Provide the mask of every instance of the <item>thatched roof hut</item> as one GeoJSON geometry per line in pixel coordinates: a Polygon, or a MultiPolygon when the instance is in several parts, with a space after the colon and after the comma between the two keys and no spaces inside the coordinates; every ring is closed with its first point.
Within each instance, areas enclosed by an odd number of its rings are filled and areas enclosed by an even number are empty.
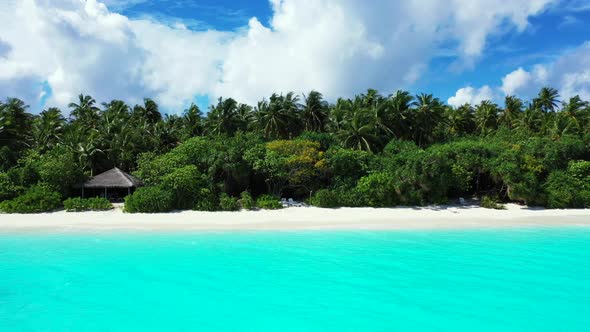
{"type": "Polygon", "coordinates": [[[83,188],[90,189],[104,189],[105,193],[105,197],[107,194],[107,189],[128,189],[128,193],[133,188],[139,187],[143,185],[142,181],[127,173],[115,167],[115,168],[90,178],[90,179],[83,184],[83,188]]]}

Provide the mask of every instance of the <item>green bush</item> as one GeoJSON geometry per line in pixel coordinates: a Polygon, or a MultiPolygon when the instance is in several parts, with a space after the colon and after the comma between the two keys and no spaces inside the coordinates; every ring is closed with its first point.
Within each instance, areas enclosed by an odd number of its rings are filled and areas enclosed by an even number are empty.
{"type": "Polygon", "coordinates": [[[240,206],[237,198],[233,197],[230,196],[225,193],[222,193],[219,198],[219,205],[222,211],[236,211],[240,209],[240,206]]]}
{"type": "Polygon", "coordinates": [[[84,181],[84,177],[80,168],[77,164],[75,154],[62,147],[59,147],[36,158],[32,156],[37,174],[38,174],[41,182],[48,183],[65,197],[68,196],[73,186],[84,181]]]}
{"type": "Polygon", "coordinates": [[[199,200],[194,204],[193,210],[198,211],[218,211],[220,207],[219,206],[219,201],[218,197],[211,189],[207,188],[201,188],[199,192],[199,200]]]}
{"type": "Polygon", "coordinates": [[[247,191],[245,191],[240,194],[241,198],[239,201],[239,203],[242,209],[251,210],[255,209],[256,205],[254,200],[250,193],[247,191]]]}
{"type": "Polygon", "coordinates": [[[324,151],[328,150],[329,148],[337,143],[335,138],[333,134],[327,133],[323,133],[312,131],[305,131],[296,138],[302,140],[312,141],[320,143],[320,149],[324,151]]]}
{"type": "Polygon", "coordinates": [[[34,161],[30,160],[32,158],[22,158],[19,162],[16,167],[11,168],[5,172],[13,185],[20,187],[24,190],[40,182],[40,180],[36,169],[33,165],[34,161]]]}
{"type": "Polygon", "coordinates": [[[22,192],[22,188],[14,184],[7,173],[0,172],[0,202],[5,200],[9,200],[14,198],[18,196],[22,192]]]}
{"type": "Polygon", "coordinates": [[[505,209],[505,206],[497,202],[499,201],[494,197],[488,196],[483,196],[480,203],[481,207],[488,209],[492,209],[501,210],[505,209]]]}
{"type": "Polygon", "coordinates": [[[157,213],[168,212],[173,209],[173,205],[174,197],[173,193],[160,187],[154,186],[152,187],[143,187],[136,190],[133,194],[126,197],[125,200],[125,212],[134,213],[157,213]]]}
{"type": "Polygon", "coordinates": [[[359,180],[356,189],[359,194],[366,205],[372,207],[391,207],[396,205],[397,201],[397,194],[395,190],[393,178],[391,174],[383,172],[381,173],[374,173],[364,177],[359,180]]]}
{"type": "Polygon", "coordinates": [[[362,194],[355,188],[350,189],[346,188],[340,188],[336,190],[336,192],[339,198],[339,205],[343,207],[362,207],[366,206],[365,200],[362,194]]]}
{"type": "Polygon", "coordinates": [[[113,208],[112,204],[105,198],[101,197],[91,198],[85,199],[77,197],[73,198],[69,198],[63,202],[64,207],[67,212],[95,211],[104,211],[109,210],[113,208]]]}
{"type": "Polygon", "coordinates": [[[372,165],[376,160],[376,156],[369,152],[358,150],[352,150],[341,148],[331,148],[326,154],[327,158],[327,162],[332,179],[332,183],[336,186],[347,186],[354,187],[360,178],[367,175],[372,165]]]}
{"type": "Polygon", "coordinates": [[[547,206],[550,208],[590,208],[590,161],[575,161],[571,163],[566,171],[555,171],[551,173],[545,185],[545,189],[547,194],[547,206]]]}
{"type": "Polygon", "coordinates": [[[11,200],[0,203],[0,211],[7,213],[37,213],[54,211],[61,206],[61,195],[50,186],[46,184],[39,184],[30,188],[22,195],[11,200]]]}
{"type": "Polygon", "coordinates": [[[210,184],[207,178],[200,172],[196,166],[192,165],[186,165],[188,166],[181,167],[162,177],[161,181],[161,185],[164,189],[173,193],[174,197],[174,208],[182,210],[187,209],[193,209],[196,205],[201,204],[203,200],[208,200],[209,198],[207,190],[202,190],[210,187],[210,184]]]}
{"type": "Polygon", "coordinates": [[[312,205],[325,208],[335,208],[340,206],[341,204],[338,193],[336,191],[332,190],[325,189],[321,189],[316,192],[313,196],[311,201],[312,205]]]}
{"type": "Polygon", "coordinates": [[[386,145],[383,151],[383,155],[393,156],[399,154],[403,152],[414,151],[421,150],[414,142],[410,141],[403,140],[393,139],[386,145]]]}
{"type": "Polygon", "coordinates": [[[273,196],[269,195],[263,195],[257,198],[256,204],[258,208],[270,210],[282,209],[283,207],[279,199],[273,196]]]}

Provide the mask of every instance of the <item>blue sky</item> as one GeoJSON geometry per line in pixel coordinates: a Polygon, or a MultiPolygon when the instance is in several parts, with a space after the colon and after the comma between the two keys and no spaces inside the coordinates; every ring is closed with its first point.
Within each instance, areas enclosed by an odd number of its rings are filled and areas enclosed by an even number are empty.
{"type": "MultiPolygon", "coordinates": [[[[431,93],[445,100],[453,95],[462,86],[480,86],[492,84],[501,85],[502,73],[508,73],[518,67],[530,67],[538,63],[550,62],[566,51],[578,46],[590,38],[590,0],[586,7],[582,1],[570,1],[530,19],[530,26],[522,33],[510,33],[490,38],[488,49],[476,67],[471,69],[456,70],[451,66],[455,60],[452,56],[441,56],[432,60],[431,65],[427,73],[413,85],[406,87],[416,93],[421,92],[431,93]]],[[[256,17],[267,25],[272,14],[272,8],[267,0],[207,0],[203,1],[144,1],[119,7],[120,12],[130,17],[143,17],[147,15],[171,20],[178,19],[195,29],[237,30],[243,28],[251,17],[256,17]]],[[[205,99],[201,95],[197,100],[202,105],[205,99]]]]}
{"type": "MultiPolygon", "coordinates": [[[[475,68],[445,77],[441,82],[429,85],[429,78],[425,76],[425,81],[421,83],[420,88],[431,90],[443,96],[448,96],[455,92],[457,88],[467,85],[481,86],[487,84],[501,84],[502,76],[517,67],[529,68],[535,64],[550,62],[569,50],[576,48],[590,38],[590,10],[582,12],[567,12],[555,10],[530,19],[530,27],[522,33],[510,33],[491,40],[490,44],[482,58],[475,68]],[[573,17],[575,21],[570,21],[573,17]]],[[[434,68],[431,72],[432,77],[436,77],[436,73],[442,73],[449,63],[447,59],[441,59],[441,68],[434,68]]]]}
{"type": "Polygon", "coordinates": [[[52,105],[63,108],[80,93],[91,94],[101,102],[120,98],[132,104],[140,102],[143,97],[155,98],[166,112],[179,113],[193,101],[203,108],[220,96],[231,97],[252,104],[274,92],[283,93],[291,91],[301,94],[313,89],[321,91],[331,101],[340,96],[349,97],[373,87],[387,95],[398,89],[407,89],[413,93],[428,92],[455,106],[466,102],[475,103],[488,98],[500,103],[505,95],[513,94],[530,99],[541,86],[551,85],[561,90],[564,100],[576,94],[590,100],[590,0],[514,0],[501,3],[484,0],[381,0],[368,5],[362,0],[252,0],[248,1],[216,0],[9,0],[0,5],[0,19],[4,27],[0,31],[0,97],[15,96],[26,100],[35,112],[52,105]]]}
{"type": "Polygon", "coordinates": [[[179,19],[187,23],[193,29],[200,30],[213,28],[219,30],[235,30],[244,27],[251,17],[257,17],[266,23],[272,14],[271,6],[267,0],[259,1],[255,0],[249,1],[221,0],[187,1],[165,1],[158,1],[115,2],[114,9],[127,16],[136,18],[148,15],[158,18],[179,19]]]}

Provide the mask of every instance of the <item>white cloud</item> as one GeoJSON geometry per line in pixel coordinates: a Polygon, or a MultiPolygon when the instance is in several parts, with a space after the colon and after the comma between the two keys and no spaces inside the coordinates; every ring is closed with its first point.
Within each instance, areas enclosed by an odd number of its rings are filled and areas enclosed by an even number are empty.
{"type": "Polygon", "coordinates": [[[452,106],[458,107],[467,103],[472,105],[476,105],[485,100],[495,100],[495,94],[493,89],[486,85],[478,89],[469,86],[464,88],[459,89],[454,96],[448,99],[447,103],[452,106]]]}
{"type": "Polygon", "coordinates": [[[137,73],[142,86],[145,90],[150,92],[149,96],[166,106],[178,108],[192,100],[194,95],[199,92],[211,93],[214,84],[219,79],[221,74],[219,66],[226,53],[227,48],[223,43],[228,36],[222,32],[211,31],[200,33],[195,33],[184,28],[177,29],[147,21],[134,21],[132,27],[134,34],[143,37],[137,39],[137,46],[146,51],[142,64],[137,73]]]}
{"type": "MultiPolygon", "coordinates": [[[[83,2],[76,0],[62,0],[58,2],[52,2],[50,6],[31,0],[12,1],[13,11],[0,11],[0,19],[3,23],[3,29],[0,33],[0,37],[11,46],[11,51],[5,59],[0,61],[0,81],[27,80],[27,89],[19,92],[17,96],[41,95],[42,87],[41,83],[47,81],[51,87],[53,95],[48,102],[62,107],[74,99],[79,92],[91,93],[102,101],[117,98],[133,101],[142,96],[144,89],[139,82],[137,74],[145,52],[136,46],[136,36],[132,33],[130,21],[126,17],[108,12],[105,6],[93,0],[83,2]]],[[[30,103],[35,103],[35,99],[26,99],[30,103]]]]}
{"type": "Polygon", "coordinates": [[[543,85],[548,83],[548,74],[547,68],[543,65],[535,65],[530,72],[525,70],[521,67],[514,71],[508,74],[502,78],[502,85],[500,88],[504,93],[506,95],[530,95],[535,92],[532,89],[536,88],[535,85],[543,85]]]}
{"type": "MultiPolygon", "coordinates": [[[[274,12],[269,25],[265,26],[256,18],[251,18],[245,27],[237,31],[193,31],[182,25],[146,19],[133,19],[111,12],[103,3],[93,0],[5,0],[0,3],[0,41],[0,96],[15,95],[33,103],[43,92],[42,82],[48,82],[53,92],[47,104],[63,107],[81,92],[91,94],[101,102],[116,98],[133,103],[145,96],[155,97],[166,109],[177,110],[192,100],[195,95],[230,96],[252,103],[273,92],[303,92],[314,89],[324,92],[327,97],[348,96],[372,86],[386,92],[408,86],[418,79],[441,48],[450,49],[461,62],[472,64],[481,56],[491,35],[527,29],[529,17],[540,13],[557,0],[505,0],[500,3],[486,0],[438,0],[378,1],[369,6],[362,0],[270,0],[274,12]]],[[[144,0],[108,0],[108,4],[121,8],[144,0]]],[[[569,77],[575,88],[585,76],[569,77]]],[[[471,94],[483,95],[481,88],[471,94]]]]}
{"type": "Polygon", "coordinates": [[[590,99],[590,42],[586,42],[577,48],[566,53],[561,56],[553,62],[545,64],[536,64],[531,71],[526,71],[522,67],[506,75],[502,80],[502,86],[499,88],[506,94],[516,94],[526,98],[531,98],[544,86],[550,86],[559,90],[561,96],[565,99],[579,94],[584,99],[590,99]]]}
{"type": "MultiPolygon", "coordinates": [[[[321,0],[307,0],[297,2],[291,1],[273,2],[275,13],[270,28],[264,26],[255,18],[250,20],[247,33],[232,40],[222,66],[222,79],[216,86],[215,95],[231,95],[237,98],[251,103],[264,96],[276,91],[281,92],[295,91],[300,92],[304,89],[316,89],[324,92],[329,96],[352,93],[362,80],[367,88],[375,77],[375,63],[381,63],[385,52],[383,44],[371,37],[361,20],[352,16],[341,7],[330,2],[321,0]],[[325,15],[326,11],[332,15],[325,15]]],[[[396,69],[393,75],[399,75],[404,73],[396,69]]]]}
{"type": "Polygon", "coordinates": [[[549,86],[558,89],[562,100],[578,95],[585,100],[590,100],[590,41],[565,53],[552,62],[534,65],[529,72],[521,67],[509,73],[502,78],[502,85],[497,87],[484,86],[479,89],[468,86],[458,90],[455,95],[448,100],[449,105],[458,106],[467,102],[473,104],[485,99],[495,100],[501,95],[516,95],[525,99],[533,99],[542,87],[549,86]]]}
{"type": "Polygon", "coordinates": [[[501,90],[507,95],[512,95],[516,93],[521,88],[528,85],[532,78],[531,73],[527,72],[522,68],[518,68],[518,69],[510,73],[503,78],[502,79],[502,85],[501,90]]]}

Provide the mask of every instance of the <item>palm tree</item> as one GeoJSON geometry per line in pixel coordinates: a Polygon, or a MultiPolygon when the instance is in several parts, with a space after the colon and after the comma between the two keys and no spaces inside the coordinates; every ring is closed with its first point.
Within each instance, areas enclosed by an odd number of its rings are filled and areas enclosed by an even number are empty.
{"type": "Polygon", "coordinates": [[[361,107],[366,108],[368,108],[376,105],[380,103],[383,99],[383,97],[379,94],[377,90],[373,89],[368,89],[366,93],[356,97],[358,98],[358,99],[361,103],[361,107]]]}
{"type": "Polygon", "coordinates": [[[348,99],[339,98],[336,103],[336,104],[330,107],[328,117],[327,129],[333,133],[337,132],[341,129],[344,119],[349,115],[353,114],[352,107],[352,100],[348,99]]]}
{"type": "Polygon", "coordinates": [[[371,115],[364,112],[356,112],[349,118],[343,121],[341,129],[337,132],[337,136],[343,146],[349,148],[358,150],[373,151],[375,150],[378,142],[378,138],[375,134],[375,128],[374,119],[371,115]]]}
{"type": "Polygon", "coordinates": [[[33,132],[35,144],[40,151],[45,151],[50,150],[61,141],[66,121],[58,108],[50,108],[44,111],[43,111],[35,118],[33,132]]]}
{"type": "Polygon", "coordinates": [[[456,137],[467,134],[471,134],[474,130],[475,126],[474,117],[474,111],[470,104],[464,104],[456,109],[449,107],[446,108],[446,135],[449,137],[456,137]]]}
{"type": "Polygon", "coordinates": [[[390,96],[387,102],[387,106],[389,109],[391,125],[394,135],[398,138],[405,138],[409,137],[410,133],[409,129],[408,118],[409,112],[414,98],[408,91],[398,90],[394,95],[390,96]]]}
{"type": "MultiPolygon", "coordinates": [[[[362,112],[372,117],[376,135],[384,141],[387,141],[395,136],[393,129],[392,118],[393,118],[391,110],[388,106],[386,99],[377,92],[377,90],[369,89],[366,94],[357,95],[353,101],[351,112],[354,113],[362,112]]],[[[348,118],[352,115],[348,114],[348,118]]]]}
{"type": "Polygon", "coordinates": [[[253,107],[249,105],[245,104],[239,104],[237,110],[239,122],[239,130],[244,131],[248,130],[254,120],[254,114],[253,107]]]}
{"type": "Polygon", "coordinates": [[[15,151],[19,151],[30,146],[31,144],[31,133],[33,117],[30,113],[27,113],[28,106],[22,100],[15,98],[8,98],[4,104],[0,104],[0,118],[2,118],[0,125],[2,129],[0,132],[0,146],[7,146],[15,151]]]}
{"type": "Polygon", "coordinates": [[[298,97],[291,92],[285,96],[274,94],[269,98],[269,101],[264,100],[258,103],[255,112],[255,125],[263,134],[266,138],[273,139],[285,139],[295,137],[299,132],[301,127],[298,120],[298,97]]]}
{"type": "Polygon", "coordinates": [[[548,87],[543,87],[540,91],[537,98],[534,101],[535,105],[544,112],[554,111],[558,105],[559,101],[558,102],[559,94],[556,89],[548,87]]]}
{"type": "Polygon", "coordinates": [[[109,103],[104,103],[103,106],[106,109],[102,112],[100,121],[96,127],[98,134],[97,141],[98,149],[104,153],[106,160],[102,160],[102,166],[106,167],[110,167],[114,166],[125,169],[129,162],[129,154],[133,154],[135,151],[129,141],[133,135],[132,132],[136,130],[136,124],[131,121],[130,107],[125,102],[118,100],[114,100],[109,103]],[[127,161],[122,161],[127,158],[127,161]]]}
{"type": "MultiPolygon", "coordinates": [[[[6,126],[6,117],[4,115],[0,114],[0,138],[4,134],[6,126]]],[[[0,101],[0,109],[2,109],[2,104],[0,101]]]]}
{"type": "Polygon", "coordinates": [[[182,119],[183,125],[183,139],[188,139],[188,138],[201,135],[203,133],[202,114],[201,110],[193,103],[189,108],[184,111],[182,119]]]}
{"type": "Polygon", "coordinates": [[[323,132],[325,128],[328,117],[328,112],[329,104],[323,100],[323,95],[316,91],[311,91],[306,97],[304,94],[304,103],[301,115],[303,121],[304,129],[310,131],[323,132]]]}
{"type": "Polygon", "coordinates": [[[71,109],[70,116],[73,121],[81,122],[83,124],[88,127],[95,127],[99,119],[99,108],[95,106],[96,102],[97,101],[90,96],[81,94],[78,97],[78,103],[71,103],[67,106],[71,109]]]}
{"type": "Polygon", "coordinates": [[[576,124],[577,123],[571,119],[566,113],[560,112],[561,113],[554,114],[551,120],[551,123],[546,126],[548,126],[547,130],[550,135],[555,139],[559,138],[567,134],[575,134],[579,133],[579,129],[576,124]]]}
{"type": "Polygon", "coordinates": [[[561,111],[569,121],[571,121],[573,126],[577,132],[581,132],[583,129],[583,125],[587,119],[587,113],[583,110],[588,108],[588,102],[583,102],[579,95],[575,96],[570,98],[568,102],[564,102],[563,106],[561,111]]]}
{"type": "Polygon", "coordinates": [[[498,120],[499,123],[511,129],[515,126],[515,122],[519,119],[522,114],[523,104],[522,100],[514,96],[505,96],[505,106],[498,120]]]}
{"type": "Polygon", "coordinates": [[[151,124],[146,121],[141,121],[133,124],[137,130],[130,132],[133,133],[132,138],[137,150],[141,152],[147,152],[152,151],[157,152],[161,151],[159,143],[160,141],[160,137],[155,125],[151,124]]]}
{"type": "Polygon", "coordinates": [[[217,106],[211,106],[206,121],[208,132],[213,135],[232,135],[237,131],[240,126],[240,121],[237,110],[238,108],[238,104],[233,98],[225,99],[219,97],[217,106]]]}
{"type": "Polygon", "coordinates": [[[118,100],[113,100],[109,103],[104,103],[102,104],[104,109],[103,116],[104,119],[104,113],[112,114],[112,116],[120,117],[128,119],[130,115],[130,108],[124,101],[118,100]]]}
{"type": "Polygon", "coordinates": [[[373,117],[375,128],[378,135],[384,142],[388,142],[391,138],[395,137],[395,133],[393,127],[394,122],[392,119],[392,114],[391,110],[385,102],[381,102],[374,105],[370,108],[368,110],[373,117]]]}
{"type": "Polygon", "coordinates": [[[180,144],[180,140],[182,124],[182,118],[177,115],[170,115],[166,114],[165,121],[158,122],[155,127],[159,140],[159,145],[162,150],[166,152],[180,144]]]}
{"type": "Polygon", "coordinates": [[[516,128],[532,132],[538,131],[541,127],[543,122],[543,114],[533,103],[529,103],[525,108],[521,116],[514,125],[515,125],[515,129],[516,128]]]}
{"type": "Polygon", "coordinates": [[[91,176],[98,170],[100,170],[100,161],[103,159],[104,153],[100,148],[101,142],[100,132],[96,129],[90,129],[77,125],[70,124],[66,128],[63,137],[63,141],[59,144],[64,146],[74,153],[80,165],[84,171],[89,171],[91,176]]]}
{"type": "Polygon", "coordinates": [[[414,140],[418,146],[423,147],[428,144],[432,143],[435,139],[434,130],[439,123],[443,121],[444,109],[443,105],[438,98],[434,98],[432,94],[421,94],[416,96],[416,100],[411,104],[415,107],[411,113],[411,118],[413,135],[414,140]]]}
{"type": "Polygon", "coordinates": [[[477,128],[481,136],[489,135],[488,134],[497,128],[498,113],[498,109],[497,105],[488,100],[484,100],[476,107],[475,114],[475,120],[477,128]]]}
{"type": "Polygon", "coordinates": [[[278,103],[284,116],[289,119],[288,124],[288,133],[286,137],[290,139],[300,134],[303,129],[303,126],[301,122],[301,118],[300,114],[301,106],[299,103],[299,97],[292,92],[288,92],[283,98],[282,94],[279,98],[275,98],[274,101],[271,98],[271,103],[278,103]]]}
{"type": "Polygon", "coordinates": [[[133,109],[133,113],[134,117],[142,119],[146,121],[151,124],[154,124],[162,120],[162,115],[159,111],[159,108],[156,102],[148,98],[144,98],[144,105],[135,105],[133,109]]]}
{"type": "Polygon", "coordinates": [[[255,118],[254,123],[258,130],[267,138],[277,138],[283,136],[285,136],[288,129],[287,119],[285,115],[281,113],[280,109],[272,106],[272,104],[265,100],[260,101],[255,109],[255,118]]]}

